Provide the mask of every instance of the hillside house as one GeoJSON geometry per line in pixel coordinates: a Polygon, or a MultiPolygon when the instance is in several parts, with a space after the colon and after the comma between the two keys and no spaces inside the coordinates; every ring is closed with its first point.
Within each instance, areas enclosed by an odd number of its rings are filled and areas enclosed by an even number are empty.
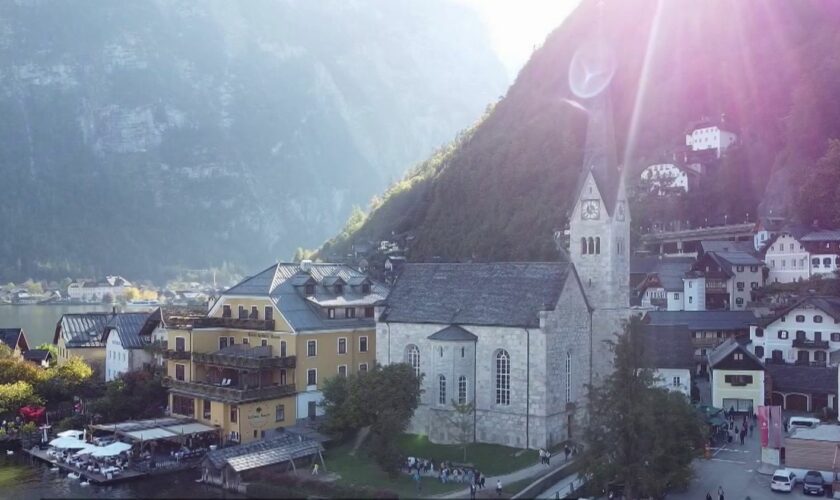
{"type": "Polygon", "coordinates": [[[717,252],[711,251],[703,254],[692,267],[685,277],[685,309],[692,311],[715,310],[745,310],[747,305],[751,300],[751,292],[764,285],[763,270],[764,263],[749,253],[738,251],[717,252]]]}
{"type": "Polygon", "coordinates": [[[808,279],[816,275],[836,274],[840,266],[840,230],[813,230],[799,226],[788,226],[766,242],[763,252],[769,271],[768,279],[770,282],[787,283],[808,279]]]}
{"type": "Polygon", "coordinates": [[[737,143],[737,135],[733,132],[727,129],[722,119],[716,123],[707,119],[703,119],[688,130],[686,131],[685,142],[686,146],[691,148],[692,151],[700,151],[713,150],[719,159],[726,149],[737,143]]]}

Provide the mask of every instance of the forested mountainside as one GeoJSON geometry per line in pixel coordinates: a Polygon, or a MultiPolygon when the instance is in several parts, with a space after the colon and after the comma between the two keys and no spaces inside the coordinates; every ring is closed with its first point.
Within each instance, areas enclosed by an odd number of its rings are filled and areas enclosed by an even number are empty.
{"type": "Polygon", "coordinates": [[[112,274],[155,279],[173,268],[217,266],[227,261],[248,270],[291,255],[297,246],[315,246],[340,229],[354,204],[361,205],[462,128],[475,121],[507,87],[505,71],[493,52],[477,14],[453,0],[394,2],[388,0],[252,1],[137,0],[129,2],[16,0],[0,4],[0,254],[0,280],[112,274]]]}
{"type": "MultiPolygon", "coordinates": [[[[615,114],[617,140],[631,184],[643,167],[660,160],[664,151],[684,144],[686,127],[703,116],[724,117],[740,136],[740,145],[730,150],[707,189],[669,207],[659,207],[666,218],[695,221],[754,218],[757,210],[810,218],[811,196],[798,196],[815,172],[840,168],[824,158],[830,138],[840,138],[840,33],[840,4],[816,0],[797,2],[714,0],[686,4],[651,0],[613,0],[605,3],[601,30],[615,52],[618,66],[610,88],[615,114]]],[[[586,0],[536,51],[506,95],[478,125],[466,131],[373,201],[366,218],[356,217],[319,251],[322,256],[344,255],[355,241],[388,239],[392,234],[412,233],[415,238],[409,249],[409,259],[548,260],[557,258],[552,233],[564,227],[575,182],[581,169],[586,118],[568,85],[568,68],[577,47],[595,35],[599,14],[596,0],[586,0]]],[[[643,226],[656,215],[635,206],[633,220],[643,226]]],[[[817,212],[838,206],[837,198],[824,193],[825,207],[816,205],[817,212]]]]}

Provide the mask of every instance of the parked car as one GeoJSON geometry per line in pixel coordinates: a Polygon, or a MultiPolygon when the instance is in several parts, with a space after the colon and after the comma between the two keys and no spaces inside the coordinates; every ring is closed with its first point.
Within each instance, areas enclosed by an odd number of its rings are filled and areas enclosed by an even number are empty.
{"type": "Polygon", "coordinates": [[[822,474],[816,471],[808,471],[805,475],[803,481],[803,490],[805,494],[814,494],[820,496],[824,496],[824,480],[822,474]]]}
{"type": "Polygon", "coordinates": [[[796,476],[790,470],[784,469],[779,469],[774,472],[770,485],[772,491],[791,492],[796,483],[796,476]]]}
{"type": "Polygon", "coordinates": [[[806,417],[790,417],[788,421],[788,427],[791,433],[795,428],[814,428],[820,424],[820,420],[816,418],[806,417]]]}

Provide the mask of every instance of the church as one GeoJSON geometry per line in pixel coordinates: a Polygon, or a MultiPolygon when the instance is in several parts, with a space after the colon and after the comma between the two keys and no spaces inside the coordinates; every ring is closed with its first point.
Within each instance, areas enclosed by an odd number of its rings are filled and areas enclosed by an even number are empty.
{"type": "Polygon", "coordinates": [[[577,199],[569,217],[570,245],[568,257],[549,263],[406,263],[380,312],[376,328],[376,359],[380,364],[407,363],[422,377],[422,397],[408,431],[426,435],[436,443],[482,442],[537,449],[580,438],[586,410],[586,387],[612,370],[612,355],[604,341],[614,338],[629,315],[629,215],[623,179],[618,166],[609,94],[606,90],[584,102],[589,116],[582,172],[577,187],[577,199]],[[474,403],[475,411],[466,416],[455,411],[454,404],[474,403]]]}

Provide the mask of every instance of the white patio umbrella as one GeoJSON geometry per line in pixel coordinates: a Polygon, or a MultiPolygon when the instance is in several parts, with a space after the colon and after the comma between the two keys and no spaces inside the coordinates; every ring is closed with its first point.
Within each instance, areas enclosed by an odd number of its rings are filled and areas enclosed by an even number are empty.
{"type": "Polygon", "coordinates": [[[56,435],[59,437],[70,437],[77,438],[85,433],[81,430],[67,430],[65,431],[60,432],[56,435]]]}
{"type": "Polygon", "coordinates": [[[103,447],[98,447],[91,452],[91,457],[102,457],[115,456],[127,450],[131,449],[131,445],[126,443],[118,442],[113,443],[103,447]]]}
{"type": "Polygon", "coordinates": [[[69,449],[81,449],[90,446],[83,441],[75,438],[69,437],[60,437],[50,441],[49,445],[56,448],[69,449]]]}
{"type": "Polygon", "coordinates": [[[74,456],[79,456],[83,455],[90,454],[99,447],[96,447],[98,446],[88,444],[87,446],[74,453],[74,456]]]}

